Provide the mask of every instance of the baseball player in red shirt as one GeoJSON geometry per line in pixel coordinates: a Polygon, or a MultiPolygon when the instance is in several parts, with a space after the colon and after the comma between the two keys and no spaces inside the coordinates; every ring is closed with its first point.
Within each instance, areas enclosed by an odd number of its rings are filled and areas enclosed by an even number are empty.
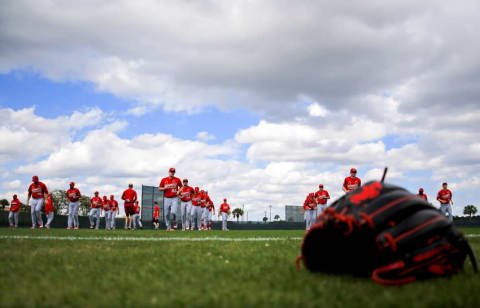
{"type": "Polygon", "coordinates": [[[141,222],[140,208],[139,203],[138,201],[135,201],[134,205],[134,209],[135,213],[133,216],[133,230],[136,230],[137,226],[138,225],[140,229],[143,229],[143,226],[141,222]]]}
{"type": "Polygon", "coordinates": [[[223,202],[220,206],[218,215],[220,216],[221,214],[222,218],[222,231],[228,231],[227,225],[228,217],[230,214],[230,207],[228,203],[226,197],[225,199],[224,197],[223,202]]]}
{"type": "Polygon", "coordinates": [[[437,194],[437,199],[440,203],[440,209],[446,216],[448,212],[449,221],[453,221],[452,208],[453,203],[452,196],[452,192],[448,189],[447,185],[449,185],[445,182],[443,183],[442,184],[442,188],[437,194]]]}
{"type": "MultiPolygon", "coordinates": [[[[327,190],[324,190],[324,188],[323,184],[319,184],[319,189],[315,194],[315,198],[320,209],[320,213],[321,212],[327,207],[327,200],[330,199],[330,196],[327,190]]],[[[315,213],[315,215],[316,217],[318,213],[315,213]]]]}
{"type": "Polygon", "coordinates": [[[208,195],[208,191],[205,193],[207,194],[206,213],[206,230],[211,230],[212,228],[212,214],[215,215],[215,209],[213,201],[212,201],[208,195]]]}
{"type": "Polygon", "coordinates": [[[350,171],[350,176],[345,178],[342,188],[344,192],[348,193],[355,190],[356,189],[361,186],[361,181],[357,176],[356,178],[357,170],[354,168],[353,167],[350,171]]]}
{"type": "Polygon", "coordinates": [[[190,186],[188,184],[188,179],[183,179],[183,185],[178,192],[178,195],[180,199],[181,212],[182,218],[182,231],[189,230],[190,230],[191,221],[192,201],[192,197],[194,193],[194,189],[190,186]]]}
{"type": "Polygon", "coordinates": [[[428,201],[427,195],[424,193],[424,189],[423,188],[419,188],[419,192],[418,192],[417,196],[424,199],[426,201],[428,201]]]}
{"type": "Polygon", "coordinates": [[[206,208],[207,200],[207,196],[204,190],[202,190],[200,191],[200,195],[201,221],[201,225],[199,230],[203,231],[206,227],[206,213],[207,209],[206,208]]]}
{"type": "Polygon", "coordinates": [[[13,199],[10,203],[10,207],[8,219],[9,221],[9,227],[12,228],[17,228],[18,226],[19,208],[20,210],[21,204],[21,203],[16,194],[13,195],[13,199]]]}
{"type": "Polygon", "coordinates": [[[155,230],[158,230],[160,221],[160,208],[157,201],[155,201],[154,204],[155,205],[154,207],[153,220],[152,220],[155,230]]]}
{"type": "Polygon", "coordinates": [[[32,229],[35,229],[37,225],[41,228],[43,228],[43,223],[41,215],[41,211],[43,207],[45,199],[48,193],[48,189],[44,183],[40,182],[38,176],[34,175],[32,178],[33,183],[29,185],[28,192],[28,196],[26,204],[28,206],[30,203],[30,199],[32,199],[31,208],[32,229]]]}
{"type": "Polygon", "coordinates": [[[110,203],[107,197],[108,196],[103,196],[101,212],[103,211],[104,212],[105,224],[105,228],[106,230],[110,230],[111,222],[111,214],[110,203]]]}
{"type": "MultiPolygon", "coordinates": [[[[88,216],[89,216],[90,224],[90,229],[93,229],[95,224],[95,229],[99,229],[100,223],[100,209],[101,209],[103,205],[103,200],[99,197],[99,193],[100,192],[96,191],[94,192],[94,196],[95,197],[91,198],[91,209],[88,216]],[[93,223],[95,223],[94,219],[96,219],[96,224],[93,223]]],[[[67,229],[71,229],[70,225],[67,229]]]]}
{"type": "Polygon", "coordinates": [[[180,179],[174,176],[175,172],[175,168],[169,168],[169,176],[162,179],[159,185],[159,190],[164,192],[164,204],[165,220],[167,227],[167,231],[173,231],[177,228],[176,217],[179,202],[177,194],[179,189],[182,187],[182,183],[180,179]]]}
{"type": "Polygon", "coordinates": [[[48,194],[47,197],[44,210],[47,217],[47,221],[46,226],[47,229],[50,229],[51,227],[50,225],[54,218],[54,207],[52,197],[53,197],[52,194],[48,194]]]}
{"type": "Polygon", "coordinates": [[[197,227],[199,231],[201,228],[202,209],[200,205],[201,201],[201,196],[200,192],[199,187],[195,187],[194,192],[192,196],[192,202],[191,217],[191,221],[190,230],[194,230],[195,226],[195,222],[197,223],[197,227]]]}
{"type": "Polygon", "coordinates": [[[125,229],[131,229],[133,220],[133,215],[135,214],[134,203],[137,199],[137,194],[135,190],[133,188],[133,184],[129,184],[128,189],[123,192],[121,199],[124,200],[124,208],[126,216],[125,225],[125,229]]]}
{"type": "Polygon", "coordinates": [[[79,189],[75,188],[75,184],[73,181],[69,183],[69,188],[66,193],[68,201],[68,210],[69,208],[68,217],[67,228],[70,229],[74,227],[77,229],[79,228],[78,216],[78,212],[80,204],[79,200],[81,196],[79,189]]]}
{"type": "Polygon", "coordinates": [[[111,220],[110,229],[114,230],[116,226],[115,219],[116,217],[119,213],[119,207],[118,202],[114,199],[114,195],[111,195],[110,198],[109,202],[110,204],[110,210],[111,220]]]}
{"type": "Polygon", "coordinates": [[[316,213],[317,206],[317,202],[315,198],[315,194],[312,192],[313,193],[309,193],[304,202],[304,206],[303,207],[305,211],[306,215],[306,230],[310,229],[311,225],[313,225],[316,219],[315,213],[316,213]]]}

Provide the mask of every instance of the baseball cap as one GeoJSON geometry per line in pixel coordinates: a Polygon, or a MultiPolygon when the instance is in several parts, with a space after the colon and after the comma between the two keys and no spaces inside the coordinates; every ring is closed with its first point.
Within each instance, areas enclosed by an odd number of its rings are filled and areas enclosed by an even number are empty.
{"type": "Polygon", "coordinates": [[[127,187],[133,187],[133,184],[131,183],[127,185],[129,186],[127,187]]]}
{"type": "Polygon", "coordinates": [[[419,188],[419,191],[422,192],[425,190],[423,188],[419,188]]]}
{"type": "Polygon", "coordinates": [[[188,179],[183,179],[183,182],[188,182],[188,179]]]}
{"type": "Polygon", "coordinates": [[[32,181],[36,182],[40,181],[39,180],[38,176],[34,175],[32,178],[32,181]]]}
{"type": "Polygon", "coordinates": [[[448,185],[447,182],[443,182],[442,185],[443,186],[444,185],[448,185]]]}
{"type": "Polygon", "coordinates": [[[176,172],[175,168],[171,168],[170,167],[169,172],[171,172],[175,173],[176,172]]]}
{"type": "Polygon", "coordinates": [[[70,186],[74,186],[75,184],[73,181],[69,183],[70,186]]]}
{"type": "Polygon", "coordinates": [[[309,193],[309,196],[312,197],[314,196],[314,193],[310,192],[312,193],[309,193]]]}
{"type": "Polygon", "coordinates": [[[357,170],[355,168],[351,168],[350,171],[350,173],[357,173],[357,170]]]}
{"type": "Polygon", "coordinates": [[[14,194],[13,197],[15,200],[17,198],[17,194],[14,194]]]}
{"type": "Polygon", "coordinates": [[[99,192],[97,191],[95,191],[94,194],[99,194],[99,192]]]}
{"type": "Polygon", "coordinates": [[[319,184],[319,187],[323,187],[323,184],[319,184]]]}

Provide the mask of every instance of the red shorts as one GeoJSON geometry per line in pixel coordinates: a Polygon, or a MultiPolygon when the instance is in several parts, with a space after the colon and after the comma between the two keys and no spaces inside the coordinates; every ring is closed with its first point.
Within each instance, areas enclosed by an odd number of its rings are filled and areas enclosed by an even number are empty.
{"type": "Polygon", "coordinates": [[[128,204],[124,205],[124,207],[125,213],[127,217],[135,214],[135,210],[133,205],[126,205],[128,204]]]}

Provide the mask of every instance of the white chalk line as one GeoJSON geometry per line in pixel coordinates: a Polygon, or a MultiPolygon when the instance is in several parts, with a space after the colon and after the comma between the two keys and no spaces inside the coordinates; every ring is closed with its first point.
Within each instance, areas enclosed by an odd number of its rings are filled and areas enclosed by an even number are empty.
{"type": "Polygon", "coordinates": [[[72,241],[87,240],[94,241],[98,240],[103,241],[126,241],[163,242],[174,241],[197,242],[219,241],[222,242],[253,242],[276,241],[301,240],[303,239],[300,237],[287,237],[283,238],[277,237],[239,238],[217,237],[207,237],[203,238],[187,237],[79,237],[67,236],[63,237],[49,236],[39,236],[17,235],[0,235],[0,239],[15,239],[38,240],[51,240],[72,241]]]}

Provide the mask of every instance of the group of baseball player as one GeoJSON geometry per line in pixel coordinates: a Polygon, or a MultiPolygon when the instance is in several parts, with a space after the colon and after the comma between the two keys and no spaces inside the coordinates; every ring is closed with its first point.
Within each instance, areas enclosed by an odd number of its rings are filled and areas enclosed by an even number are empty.
{"type": "MultiPolygon", "coordinates": [[[[317,217],[327,206],[327,200],[331,198],[327,190],[325,190],[323,184],[319,184],[319,188],[318,191],[309,193],[306,198],[303,205],[304,215],[304,219],[306,223],[306,230],[309,230],[311,226],[315,223],[317,217]]],[[[449,219],[451,221],[453,220],[452,207],[453,203],[452,198],[452,192],[448,189],[448,185],[445,181],[442,185],[442,189],[437,194],[437,200],[440,204],[440,209],[449,219]]],[[[356,176],[357,172],[356,168],[351,168],[350,172],[350,176],[346,177],[342,186],[342,190],[346,193],[353,191],[361,186],[361,179],[356,176]]],[[[417,196],[428,201],[427,195],[424,192],[424,188],[420,188],[417,196]]]]}
{"type": "MultiPolygon", "coordinates": [[[[159,185],[159,190],[163,192],[164,214],[167,232],[177,230],[177,219],[176,214],[179,205],[181,210],[181,220],[182,230],[212,230],[212,217],[215,213],[215,207],[207,191],[192,187],[188,185],[188,179],[181,180],[175,176],[175,168],[169,168],[169,176],[162,179],[159,185]]],[[[54,209],[52,197],[46,185],[39,180],[38,176],[32,176],[32,182],[28,188],[27,206],[31,206],[32,229],[45,228],[50,229],[54,216],[54,209]],[[42,217],[42,208],[48,218],[45,226],[42,217]]],[[[116,229],[115,217],[119,214],[119,205],[112,194],[109,200],[106,195],[101,198],[98,191],[94,191],[94,195],[90,200],[90,210],[88,215],[90,223],[90,229],[99,229],[102,213],[104,218],[106,231],[116,229]]],[[[123,192],[121,198],[124,202],[125,220],[125,229],[135,230],[143,227],[141,220],[141,210],[138,200],[137,192],[133,188],[133,184],[129,184],[127,189],[123,192]]],[[[70,182],[66,195],[68,202],[68,218],[67,229],[79,229],[79,222],[78,215],[80,204],[81,193],[74,182],[70,182]]],[[[9,224],[11,228],[17,228],[19,212],[21,203],[16,194],[10,203],[9,224]]],[[[217,215],[222,216],[222,230],[227,231],[227,218],[232,213],[225,197],[217,215]]],[[[160,227],[160,208],[156,200],[154,204],[153,223],[156,230],[160,227]]]]}

